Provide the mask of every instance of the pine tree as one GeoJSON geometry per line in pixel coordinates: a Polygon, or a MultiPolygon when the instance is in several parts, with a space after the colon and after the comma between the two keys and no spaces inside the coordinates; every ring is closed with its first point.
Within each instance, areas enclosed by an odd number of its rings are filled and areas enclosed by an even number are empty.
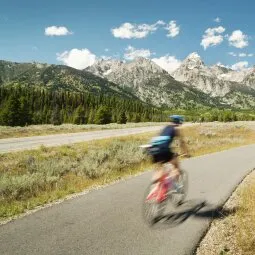
{"type": "Polygon", "coordinates": [[[94,111],[93,109],[92,110],[91,109],[89,113],[88,117],[89,115],[88,120],[88,124],[94,124],[94,116],[95,118],[94,114],[95,116],[94,111]]]}
{"type": "Polygon", "coordinates": [[[1,119],[3,120],[1,121],[3,125],[13,126],[17,126],[21,125],[21,115],[20,117],[21,110],[21,106],[19,98],[14,94],[12,94],[7,102],[7,103],[2,113],[1,119]]]}
{"type": "Polygon", "coordinates": [[[133,115],[133,122],[137,123],[141,122],[141,115],[138,113],[137,113],[133,115]]]}
{"type": "Polygon", "coordinates": [[[127,119],[126,115],[124,111],[122,111],[119,115],[117,121],[118,124],[126,124],[127,123],[127,119]]]}
{"type": "Polygon", "coordinates": [[[96,113],[95,118],[95,124],[107,124],[111,122],[111,113],[109,109],[105,106],[100,106],[96,113]]]}
{"type": "Polygon", "coordinates": [[[28,101],[26,97],[22,96],[20,99],[21,108],[20,113],[20,125],[24,126],[27,125],[32,124],[32,120],[31,113],[30,113],[28,101]]]}
{"type": "Polygon", "coordinates": [[[61,124],[60,111],[58,103],[54,109],[53,109],[51,117],[51,124],[55,125],[59,125],[61,124]]]}
{"type": "Polygon", "coordinates": [[[78,125],[83,124],[85,124],[85,112],[83,107],[81,106],[83,105],[79,105],[77,109],[75,111],[74,116],[73,123],[78,125]]]}

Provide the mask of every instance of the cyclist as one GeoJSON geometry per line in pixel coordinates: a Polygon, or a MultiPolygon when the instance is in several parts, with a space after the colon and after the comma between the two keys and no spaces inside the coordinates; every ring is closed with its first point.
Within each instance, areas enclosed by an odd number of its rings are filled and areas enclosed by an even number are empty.
{"type": "Polygon", "coordinates": [[[179,128],[182,124],[184,120],[182,116],[176,115],[170,115],[170,121],[171,121],[170,125],[166,126],[157,137],[153,138],[151,142],[151,146],[149,149],[149,153],[152,157],[152,161],[157,164],[156,170],[153,179],[153,183],[156,183],[155,187],[150,194],[155,193],[158,187],[160,178],[162,177],[164,173],[163,164],[168,162],[172,164],[174,169],[172,174],[177,181],[180,175],[179,161],[176,153],[172,152],[171,145],[174,139],[177,138],[179,139],[182,152],[187,156],[189,155],[187,147],[184,141],[183,136],[179,128]]]}

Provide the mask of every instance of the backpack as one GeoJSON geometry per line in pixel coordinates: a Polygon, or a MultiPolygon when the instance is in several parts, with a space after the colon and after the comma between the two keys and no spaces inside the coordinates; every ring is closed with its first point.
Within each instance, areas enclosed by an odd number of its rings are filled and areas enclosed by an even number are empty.
{"type": "Polygon", "coordinates": [[[170,139],[172,139],[168,136],[160,136],[153,138],[151,141],[151,147],[148,148],[148,154],[153,156],[158,155],[165,152],[169,150],[170,139]]]}

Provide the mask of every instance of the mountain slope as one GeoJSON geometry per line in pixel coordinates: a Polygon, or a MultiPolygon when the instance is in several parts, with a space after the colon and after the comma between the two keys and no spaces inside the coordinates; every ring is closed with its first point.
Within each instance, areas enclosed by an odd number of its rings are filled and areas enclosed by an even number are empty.
{"type": "Polygon", "coordinates": [[[118,84],[135,95],[143,101],[157,106],[178,107],[212,106],[215,106],[220,103],[215,99],[211,98],[202,92],[193,88],[191,88],[177,81],[168,73],[152,61],[151,60],[139,57],[135,60],[127,63],[114,60],[99,60],[92,66],[87,68],[86,70],[98,75],[118,84]]]}
{"type": "Polygon", "coordinates": [[[92,74],[91,72],[82,71],[71,68],[66,66],[58,65],[52,65],[33,63],[16,63],[5,61],[0,61],[0,85],[5,86],[10,86],[16,84],[27,86],[38,87],[42,87],[46,88],[50,90],[58,90],[62,89],[67,91],[80,92],[89,92],[97,94],[100,93],[109,94],[115,94],[120,96],[127,97],[136,98],[131,94],[123,90],[122,88],[115,84],[107,80],[92,74]]]}
{"type": "Polygon", "coordinates": [[[222,97],[223,96],[230,91],[232,86],[233,86],[232,82],[219,79],[216,77],[220,74],[223,74],[227,72],[227,70],[219,67],[215,67],[211,68],[206,66],[197,53],[191,53],[183,62],[179,68],[173,73],[173,77],[177,80],[183,82],[188,85],[198,89],[212,96],[218,96],[222,97]]]}
{"type": "Polygon", "coordinates": [[[255,90],[255,67],[253,67],[245,76],[243,80],[243,83],[250,87],[251,88],[255,90]]]}
{"type": "Polygon", "coordinates": [[[197,53],[192,53],[186,58],[178,69],[173,73],[173,77],[177,80],[182,82],[191,87],[198,89],[211,96],[216,97],[223,103],[231,105],[232,107],[241,108],[246,108],[255,107],[255,85],[254,74],[251,70],[235,71],[231,69],[221,66],[217,65],[210,67],[206,66],[197,53]]]}

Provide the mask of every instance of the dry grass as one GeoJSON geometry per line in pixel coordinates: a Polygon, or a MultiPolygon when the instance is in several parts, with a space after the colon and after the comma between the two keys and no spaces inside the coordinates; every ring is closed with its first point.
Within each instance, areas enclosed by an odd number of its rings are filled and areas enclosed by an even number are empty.
{"type": "Polygon", "coordinates": [[[255,202],[254,198],[255,190],[255,171],[253,171],[241,184],[226,203],[223,209],[232,213],[220,219],[214,220],[208,232],[202,241],[196,253],[198,255],[255,255],[255,202]]]}
{"type": "MultiPolygon", "coordinates": [[[[83,143],[51,148],[42,147],[38,150],[10,153],[0,155],[0,218],[4,219],[23,212],[27,210],[63,197],[69,194],[81,191],[94,185],[100,185],[108,183],[128,175],[131,175],[143,171],[150,165],[149,160],[138,146],[147,142],[156,133],[145,134],[83,143]]],[[[235,124],[219,124],[215,123],[211,124],[189,127],[183,129],[192,155],[200,155],[246,144],[255,143],[255,137],[254,130],[235,124]]]]}
{"type": "Polygon", "coordinates": [[[120,124],[114,123],[103,125],[99,125],[91,124],[85,125],[63,124],[58,126],[50,125],[32,125],[24,127],[18,127],[0,126],[0,139],[5,138],[24,137],[33,136],[37,136],[55,134],[71,133],[82,132],[111,129],[118,129],[138,127],[155,126],[160,125],[164,125],[164,123],[146,122],[144,123],[134,123],[120,124]]]}
{"type": "Polygon", "coordinates": [[[192,155],[195,156],[210,153],[243,145],[255,143],[255,122],[237,122],[235,123],[213,123],[203,124],[194,127],[190,127],[184,130],[186,141],[192,155]]]}
{"type": "Polygon", "coordinates": [[[240,192],[240,199],[239,208],[236,213],[236,223],[235,223],[238,230],[235,237],[237,245],[244,255],[254,255],[255,253],[255,201],[254,197],[255,193],[255,176],[253,176],[253,178],[249,184],[240,192]]]}

